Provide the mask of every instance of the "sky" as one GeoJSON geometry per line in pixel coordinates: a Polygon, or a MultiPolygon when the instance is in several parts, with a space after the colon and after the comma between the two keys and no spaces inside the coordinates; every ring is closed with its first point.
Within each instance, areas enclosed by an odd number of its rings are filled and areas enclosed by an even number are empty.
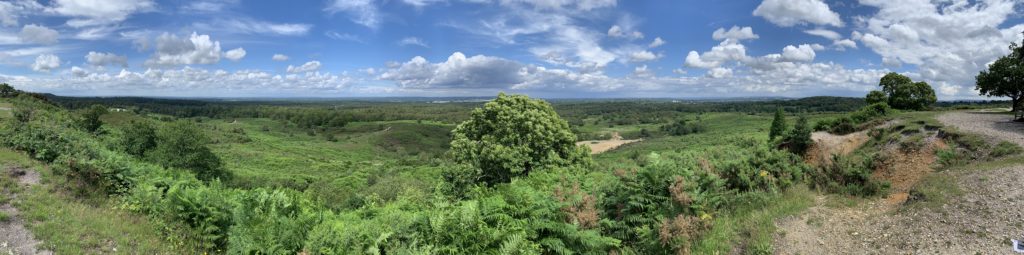
{"type": "Polygon", "coordinates": [[[981,99],[974,87],[974,76],[1000,56],[1008,54],[1010,43],[1024,41],[1024,2],[1017,0],[749,0],[745,1],[633,0],[296,0],[285,1],[223,0],[0,0],[0,80],[23,90],[73,96],[244,97],[437,97],[492,96],[501,91],[548,98],[659,98],[861,96],[876,88],[880,77],[893,71],[931,84],[940,100],[981,99]]]}

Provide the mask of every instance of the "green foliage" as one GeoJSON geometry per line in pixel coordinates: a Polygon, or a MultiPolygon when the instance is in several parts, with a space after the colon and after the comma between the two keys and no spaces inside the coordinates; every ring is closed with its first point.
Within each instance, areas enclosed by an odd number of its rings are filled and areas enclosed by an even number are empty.
{"type": "Polygon", "coordinates": [[[812,185],[819,189],[831,192],[859,196],[873,196],[881,194],[888,188],[889,184],[872,178],[871,173],[872,157],[866,157],[862,160],[858,160],[854,157],[833,155],[831,161],[827,164],[818,167],[811,172],[812,185]]]}
{"type": "Polygon", "coordinates": [[[751,152],[741,153],[725,160],[718,168],[722,177],[726,179],[729,188],[741,191],[781,191],[803,180],[804,173],[808,170],[801,157],[784,151],[769,149],[765,146],[759,146],[751,152]]]}
{"type": "Polygon", "coordinates": [[[17,90],[8,84],[6,83],[0,83],[0,98],[14,97],[17,92],[17,90]]]}
{"type": "Polygon", "coordinates": [[[811,138],[811,129],[808,125],[806,116],[800,116],[797,121],[794,127],[783,139],[783,144],[792,152],[799,155],[803,155],[807,150],[813,144],[813,140],[811,138]]]}
{"type": "Polygon", "coordinates": [[[696,121],[688,121],[685,119],[681,119],[676,122],[669,124],[663,125],[660,129],[670,135],[678,136],[704,132],[708,129],[705,125],[698,120],[696,121]]]}
{"type": "Polygon", "coordinates": [[[470,164],[481,170],[480,180],[490,185],[508,182],[514,177],[528,175],[533,170],[554,167],[590,164],[590,159],[587,148],[575,145],[576,137],[571,131],[567,122],[561,119],[548,103],[540,100],[534,100],[522,95],[509,96],[502,93],[497,98],[472,112],[471,118],[457,127],[453,132],[453,139],[451,143],[451,153],[458,162],[470,164]]]}
{"type": "Polygon", "coordinates": [[[1020,109],[1021,99],[1024,98],[1024,48],[1012,42],[1009,47],[1011,52],[1009,55],[1000,57],[996,61],[989,65],[976,76],[976,88],[982,96],[994,97],[1011,97],[1012,110],[1016,111],[1020,109]]]}
{"type": "Polygon", "coordinates": [[[152,160],[164,166],[188,170],[194,173],[198,179],[211,180],[217,179],[228,180],[231,174],[224,169],[220,160],[206,145],[208,141],[203,132],[193,123],[189,121],[176,121],[165,126],[157,131],[157,146],[153,149],[152,153],[147,155],[152,160]]]}
{"type": "Polygon", "coordinates": [[[891,72],[882,77],[879,84],[888,97],[888,104],[894,108],[898,109],[919,110],[926,110],[937,101],[934,91],[926,82],[913,82],[909,77],[893,72],[891,72]]]}
{"type": "Polygon", "coordinates": [[[893,114],[894,110],[889,107],[887,103],[876,103],[864,107],[854,112],[847,115],[820,121],[815,124],[814,130],[821,131],[827,131],[834,134],[842,135],[852,133],[869,127],[879,123],[877,122],[893,114]]]}
{"type": "Polygon", "coordinates": [[[93,133],[99,130],[103,123],[100,119],[100,117],[108,112],[106,107],[97,104],[90,107],[82,114],[81,125],[84,130],[88,132],[93,133]]]}
{"type": "Polygon", "coordinates": [[[132,120],[126,127],[122,128],[122,132],[120,138],[117,142],[117,147],[124,152],[137,157],[142,157],[149,151],[156,147],[157,143],[157,139],[156,130],[150,122],[146,121],[142,121],[132,120]]]}
{"type": "Polygon", "coordinates": [[[992,151],[989,154],[990,157],[995,158],[1018,154],[1024,151],[1020,146],[1014,143],[1006,141],[1001,141],[993,147],[992,151]]]}
{"type": "Polygon", "coordinates": [[[773,140],[777,137],[783,136],[787,129],[787,124],[786,124],[784,112],[782,108],[778,108],[773,118],[770,129],[769,134],[769,140],[773,140]]]}
{"type": "Polygon", "coordinates": [[[300,193],[289,190],[275,190],[257,189],[242,193],[237,199],[238,204],[234,209],[234,223],[229,232],[229,245],[227,250],[229,254],[296,254],[301,252],[306,240],[307,232],[319,223],[325,210],[311,201],[300,193]]]}
{"type": "Polygon", "coordinates": [[[229,228],[233,225],[232,212],[233,202],[227,191],[217,186],[211,187],[189,183],[179,183],[167,188],[164,209],[169,217],[173,220],[185,223],[194,230],[194,239],[199,241],[203,250],[218,250],[227,246],[229,228]]]}
{"type": "Polygon", "coordinates": [[[872,90],[867,94],[865,98],[865,102],[870,105],[873,104],[883,103],[887,103],[888,101],[887,95],[884,92],[876,90],[872,90]]]}

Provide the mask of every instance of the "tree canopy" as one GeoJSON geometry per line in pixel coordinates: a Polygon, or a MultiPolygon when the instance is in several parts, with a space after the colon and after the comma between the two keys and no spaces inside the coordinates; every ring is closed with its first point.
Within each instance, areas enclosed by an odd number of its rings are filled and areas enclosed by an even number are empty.
{"type": "Polygon", "coordinates": [[[206,145],[208,141],[203,131],[190,121],[180,120],[169,124],[158,130],[157,134],[157,144],[151,153],[146,154],[154,161],[164,166],[189,170],[193,172],[198,179],[205,180],[221,179],[225,180],[230,177],[229,172],[225,170],[219,157],[212,152],[206,145]]]}
{"type": "Polygon", "coordinates": [[[589,149],[575,145],[576,139],[567,122],[559,117],[548,102],[535,100],[523,95],[506,95],[502,92],[497,98],[487,103],[481,108],[473,110],[470,119],[460,124],[453,132],[453,139],[451,143],[451,152],[457,161],[470,164],[480,171],[478,179],[488,185],[510,181],[513,177],[526,175],[534,170],[549,167],[566,166],[590,163],[589,149]]]}
{"type": "MultiPolygon", "coordinates": [[[[908,77],[894,72],[890,72],[880,79],[879,85],[887,97],[887,101],[890,106],[897,109],[912,110],[925,110],[937,101],[934,91],[926,82],[914,82],[908,77]]],[[[877,100],[877,95],[868,95],[874,97],[868,100],[877,100]]]]}
{"type": "Polygon", "coordinates": [[[988,66],[987,70],[982,70],[976,77],[976,88],[982,96],[994,97],[1010,97],[1012,104],[1012,110],[1016,111],[1020,109],[1021,98],[1024,98],[1024,47],[1015,43],[1011,43],[1010,47],[1011,53],[998,59],[988,66]]]}
{"type": "Polygon", "coordinates": [[[101,105],[96,104],[90,107],[91,108],[86,109],[82,116],[82,120],[81,124],[84,129],[89,132],[95,132],[102,126],[102,122],[100,119],[100,117],[108,112],[107,108],[101,105]]]}
{"type": "Polygon", "coordinates": [[[866,96],[865,101],[868,105],[879,103],[887,103],[887,97],[885,93],[881,91],[875,90],[869,92],[866,96]]]}
{"type": "Polygon", "coordinates": [[[11,97],[15,95],[17,91],[13,87],[6,83],[0,83],[0,97],[11,97]]]}

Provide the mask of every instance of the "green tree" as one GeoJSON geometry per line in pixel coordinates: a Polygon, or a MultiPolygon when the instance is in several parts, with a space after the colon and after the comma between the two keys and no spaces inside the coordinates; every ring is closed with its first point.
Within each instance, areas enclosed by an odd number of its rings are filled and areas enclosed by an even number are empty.
{"type": "Polygon", "coordinates": [[[867,104],[885,103],[888,101],[887,96],[884,92],[876,90],[874,90],[869,92],[866,96],[865,100],[867,104]]]}
{"type": "Polygon", "coordinates": [[[769,135],[770,140],[774,140],[777,137],[781,137],[785,132],[787,128],[783,108],[779,107],[776,112],[774,116],[773,120],[771,124],[769,135]]]}
{"type": "Polygon", "coordinates": [[[467,163],[479,170],[479,180],[489,185],[510,181],[513,177],[527,175],[532,171],[549,167],[580,165],[588,165],[590,161],[589,150],[575,144],[576,139],[567,122],[559,117],[548,102],[535,100],[523,95],[506,95],[502,92],[498,97],[472,112],[470,119],[460,124],[453,132],[450,152],[459,163],[467,163]]]}
{"type": "Polygon", "coordinates": [[[166,125],[157,131],[157,146],[148,156],[151,160],[164,166],[189,170],[193,172],[198,179],[207,180],[220,179],[225,180],[230,177],[230,173],[223,168],[221,160],[206,146],[208,140],[203,131],[190,121],[181,120],[166,125]]]}
{"type": "Polygon", "coordinates": [[[13,87],[6,83],[0,83],[0,97],[13,97],[16,93],[17,92],[13,87]]]}
{"type": "Polygon", "coordinates": [[[880,79],[879,85],[888,96],[888,104],[894,108],[898,109],[925,110],[937,101],[934,91],[931,86],[924,82],[914,82],[908,77],[894,72],[890,72],[880,79]]]}
{"type": "Polygon", "coordinates": [[[790,150],[795,153],[803,155],[813,143],[811,136],[811,129],[808,124],[807,118],[804,116],[800,116],[793,129],[789,132],[784,140],[784,142],[788,144],[790,150]]]}
{"type": "Polygon", "coordinates": [[[1011,52],[1009,55],[1001,57],[988,66],[987,70],[982,70],[976,77],[976,88],[982,96],[994,97],[1010,97],[1012,104],[1012,110],[1015,112],[1020,109],[1021,99],[1024,98],[1024,46],[1020,46],[1015,43],[1011,43],[1010,48],[1011,52]]]}
{"type": "Polygon", "coordinates": [[[96,104],[86,109],[82,116],[81,124],[84,129],[89,132],[95,132],[102,126],[102,122],[100,119],[100,117],[108,112],[107,108],[101,105],[96,104]]]}
{"type": "Polygon", "coordinates": [[[156,147],[157,141],[156,130],[148,121],[131,121],[128,126],[122,129],[122,136],[118,143],[122,150],[129,154],[140,157],[144,156],[146,152],[156,147]]]}

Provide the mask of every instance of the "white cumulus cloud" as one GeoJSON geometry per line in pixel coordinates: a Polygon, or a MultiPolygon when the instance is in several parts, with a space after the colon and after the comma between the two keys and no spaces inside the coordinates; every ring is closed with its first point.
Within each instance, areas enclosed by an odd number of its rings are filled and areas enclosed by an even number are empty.
{"type": "Polygon", "coordinates": [[[224,57],[228,59],[233,61],[237,61],[245,57],[247,52],[242,48],[237,48],[228,51],[224,53],[224,57]]]}
{"type": "Polygon", "coordinates": [[[50,54],[44,54],[38,56],[35,60],[34,64],[31,66],[32,70],[39,72],[48,72],[52,70],[60,67],[60,59],[58,56],[50,54]]]}
{"type": "Polygon", "coordinates": [[[286,61],[290,58],[286,55],[280,54],[274,54],[271,59],[275,61],[286,61]]]}
{"type": "Polygon", "coordinates": [[[723,29],[725,28],[720,28],[713,32],[712,38],[715,40],[723,40],[730,39],[740,41],[738,40],[756,39],[760,37],[758,35],[754,34],[751,27],[741,27],[733,26],[728,30],[723,29]]]}
{"type": "Polygon", "coordinates": [[[765,0],[752,12],[756,16],[760,16],[777,25],[787,27],[802,24],[829,25],[839,27],[844,25],[838,13],[832,11],[827,4],[820,0],[765,0]]]}
{"type": "Polygon", "coordinates": [[[94,66],[118,65],[123,66],[127,66],[127,56],[120,56],[113,53],[96,52],[90,51],[85,57],[87,63],[94,66]]]}

